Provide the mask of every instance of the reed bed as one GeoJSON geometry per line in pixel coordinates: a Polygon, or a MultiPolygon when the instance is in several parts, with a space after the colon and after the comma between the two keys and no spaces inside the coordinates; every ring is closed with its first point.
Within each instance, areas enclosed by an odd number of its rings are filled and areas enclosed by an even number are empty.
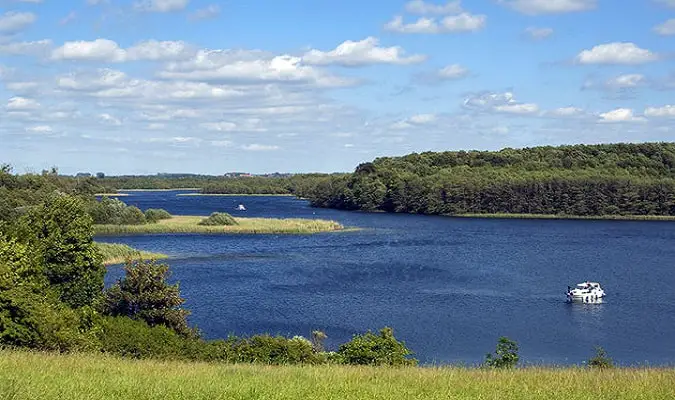
{"type": "Polygon", "coordinates": [[[387,399],[391,400],[426,399],[561,399],[569,400],[675,399],[675,369],[639,368],[625,368],[606,370],[591,370],[583,368],[527,368],[511,370],[489,370],[458,368],[386,368],[356,367],[327,365],[317,366],[282,366],[236,365],[156,361],[131,361],[98,354],[77,354],[65,355],[10,351],[0,351],[0,398],[20,400],[25,399],[143,399],[147,400],[210,399],[387,399]]]}
{"type": "Polygon", "coordinates": [[[142,259],[147,260],[154,259],[156,260],[168,258],[166,254],[157,253],[138,250],[124,244],[108,243],[103,243],[97,242],[96,247],[103,256],[104,264],[107,265],[121,264],[128,260],[137,260],[142,259]]]}
{"type": "Polygon", "coordinates": [[[336,221],[332,221],[316,219],[302,219],[296,218],[290,219],[254,218],[235,218],[239,225],[225,226],[210,226],[198,225],[198,223],[208,217],[200,216],[173,216],[172,218],[160,221],[156,223],[140,225],[94,225],[96,235],[139,234],[185,233],[222,234],[310,234],[324,232],[344,231],[344,227],[336,221]]]}
{"type": "Polygon", "coordinates": [[[511,219],[545,219],[568,220],[609,220],[632,221],[675,221],[675,216],[640,215],[612,215],[590,216],[563,215],[549,214],[518,214],[496,213],[493,214],[471,213],[469,214],[451,214],[446,216],[462,218],[511,219]]]}

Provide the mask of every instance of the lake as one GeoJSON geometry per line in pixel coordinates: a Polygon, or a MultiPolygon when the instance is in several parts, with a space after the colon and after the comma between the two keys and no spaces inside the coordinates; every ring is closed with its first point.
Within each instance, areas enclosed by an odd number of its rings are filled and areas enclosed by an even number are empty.
{"type": "MultiPolygon", "coordinates": [[[[470,219],[398,214],[350,212],[311,208],[306,201],[290,197],[229,197],[177,196],[178,191],[159,192],[132,192],[121,200],[141,208],[163,208],[176,215],[206,215],[218,210],[253,217],[296,217],[331,219],[364,229],[357,232],[330,233],[307,236],[170,234],[166,235],[102,237],[96,240],[123,243],[145,250],[170,254],[171,281],[179,281],[186,308],[191,310],[190,322],[200,328],[206,338],[225,338],[228,334],[247,335],[262,333],[309,336],[311,330],[320,329],[328,334],[327,347],[334,349],[357,333],[390,325],[422,363],[478,363],[494,348],[499,336],[507,336],[519,343],[521,360],[533,364],[579,364],[593,355],[595,346],[602,346],[620,364],[675,365],[675,222],[470,219]],[[601,282],[608,296],[603,304],[566,304],[566,287],[586,280],[601,282]],[[240,202],[249,209],[245,212],[234,211],[240,202]]],[[[121,266],[113,266],[105,279],[109,285],[122,275],[121,266]]]]}

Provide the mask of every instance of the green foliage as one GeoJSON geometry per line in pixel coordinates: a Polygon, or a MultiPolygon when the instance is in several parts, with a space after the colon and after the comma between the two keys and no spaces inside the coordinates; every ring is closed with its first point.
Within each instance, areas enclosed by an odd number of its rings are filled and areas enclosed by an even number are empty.
{"type": "Polygon", "coordinates": [[[161,220],[168,219],[172,218],[172,215],[167,211],[163,209],[149,209],[144,212],[145,220],[149,223],[153,223],[157,222],[161,220]]]}
{"type": "Polygon", "coordinates": [[[484,366],[495,368],[512,368],[516,366],[519,360],[517,343],[505,337],[500,337],[494,354],[487,353],[484,366]]]}
{"type": "Polygon", "coordinates": [[[101,351],[124,357],[139,359],[157,358],[162,359],[185,359],[184,350],[186,339],[164,325],[150,326],[144,321],[131,319],[126,317],[107,317],[103,321],[99,337],[101,345],[101,351]]]}
{"type": "Polygon", "coordinates": [[[151,326],[163,325],[184,336],[191,336],[195,332],[188,327],[186,318],[189,312],[179,307],[185,302],[181,297],[178,284],[170,285],[166,282],[169,273],[167,264],[159,264],[154,261],[142,261],[128,262],[125,266],[125,277],[121,279],[114,285],[106,290],[103,308],[104,313],[111,316],[125,316],[135,319],[144,321],[151,326]]]}
{"type": "Polygon", "coordinates": [[[527,148],[518,150],[506,149],[496,152],[478,151],[411,154],[403,157],[379,158],[373,162],[359,165],[353,174],[305,178],[305,182],[294,193],[309,199],[314,206],[352,210],[356,209],[429,214],[533,214],[590,216],[607,215],[675,215],[675,143],[646,143],[638,144],[587,145],[527,148]]]}
{"type": "Polygon", "coordinates": [[[238,225],[238,223],[230,214],[226,213],[222,213],[214,212],[207,218],[198,223],[199,225],[206,226],[229,226],[238,225]]]}
{"type": "Polygon", "coordinates": [[[413,353],[402,342],[397,340],[394,336],[392,328],[386,327],[381,329],[379,335],[375,334],[370,331],[362,335],[357,335],[349,342],[341,345],[337,353],[338,359],[341,363],[356,365],[388,365],[392,366],[413,365],[417,365],[417,360],[407,357],[413,353]]]}
{"type": "Polygon", "coordinates": [[[261,335],[257,335],[249,338],[233,339],[227,342],[231,345],[232,361],[237,362],[271,364],[273,365],[294,364],[313,364],[320,363],[322,358],[315,353],[310,341],[302,337],[287,338],[279,336],[261,335]]]}
{"type": "Polygon", "coordinates": [[[141,210],[133,206],[128,206],[120,200],[107,197],[103,197],[99,202],[93,201],[89,203],[88,212],[92,216],[94,224],[127,225],[137,225],[146,223],[146,216],[141,210]]]}
{"type": "Polygon", "coordinates": [[[325,351],[325,348],[324,343],[327,338],[327,336],[324,332],[319,330],[314,330],[316,331],[312,331],[311,338],[311,340],[312,346],[315,352],[320,353],[325,351]]]}
{"type": "Polygon", "coordinates": [[[58,194],[54,194],[48,198],[44,204],[34,207],[20,222],[21,230],[27,239],[27,243],[31,247],[37,263],[42,268],[51,288],[56,291],[61,301],[74,308],[92,304],[101,296],[105,268],[93,241],[91,217],[85,212],[84,203],[80,198],[58,194]]]}
{"type": "Polygon", "coordinates": [[[588,366],[592,368],[607,369],[614,368],[614,364],[612,359],[608,356],[606,352],[603,348],[599,346],[595,348],[595,355],[588,360],[588,366]]]}

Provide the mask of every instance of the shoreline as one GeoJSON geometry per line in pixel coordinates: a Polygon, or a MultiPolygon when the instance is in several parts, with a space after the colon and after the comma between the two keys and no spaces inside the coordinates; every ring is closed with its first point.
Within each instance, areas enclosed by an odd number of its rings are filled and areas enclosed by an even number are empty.
{"type": "Polygon", "coordinates": [[[348,232],[356,230],[356,228],[347,228],[335,221],[316,219],[303,219],[297,218],[283,219],[261,218],[250,218],[234,217],[239,225],[221,226],[206,226],[198,224],[208,216],[174,216],[169,219],[161,220],[156,223],[139,225],[94,225],[94,234],[101,236],[132,234],[132,235],[173,233],[222,234],[310,234],[330,232],[348,232]]]}
{"type": "Polygon", "coordinates": [[[122,197],[131,196],[130,194],[126,193],[97,193],[93,195],[97,197],[122,197]]]}
{"type": "Polygon", "coordinates": [[[124,244],[101,242],[95,242],[96,247],[101,255],[103,256],[103,264],[107,266],[125,263],[128,260],[134,261],[145,260],[157,260],[170,258],[167,254],[139,250],[124,244]]]}
{"type": "Polygon", "coordinates": [[[568,215],[544,214],[504,214],[500,213],[490,214],[477,214],[470,213],[466,214],[440,214],[443,216],[453,218],[500,219],[529,219],[552,220],[591,220],[614,221],[650,221],[675,222],[675,216],[643,215],[608,215],[590,216],[568,215]]]}
{"type": "Polygon", "coordinates": [[[295,195],[291,194],[230,194],[208,193],[180,193],[175,196],[186,196],[190,197],[209,196],[232,197],[291,197],[295,195]]]}
{"type": "Polygon", "coordinates": [[[157,192],[176,191],[185,191],[200,190],[203,188],[188,188],[156,189],[125,189],[121,188],[116,190],[126,192],[157,192]]]}

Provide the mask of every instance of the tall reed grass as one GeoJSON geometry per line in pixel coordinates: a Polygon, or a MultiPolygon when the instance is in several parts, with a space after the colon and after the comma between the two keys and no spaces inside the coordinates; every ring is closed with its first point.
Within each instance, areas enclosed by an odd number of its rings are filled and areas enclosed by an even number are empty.
{"type": "Polygon", "coordinates": [[[128,259],[135,260],[143,259],[146,260],[155,259],[155,260],[167,258],[169,257],[164,254],[137,250],[127,245],[112,243],[103,243],[97,242],[96,246],[103,257],[105,265],[111,265],[123,263],[128,259]]]}
{"type": "Polygon", "coordinates": [[[317,219],[283,219],[261,218],[235,218],[239,225],[225,226],[207,226],[198,224],[207,217],[199,216],[175,216],[152,224],[136,225],[95,225],[94,230],[97,235],[175,233],[236,234],[309,234],[344,230],[343,226],[337,222],[317,219]]]}

